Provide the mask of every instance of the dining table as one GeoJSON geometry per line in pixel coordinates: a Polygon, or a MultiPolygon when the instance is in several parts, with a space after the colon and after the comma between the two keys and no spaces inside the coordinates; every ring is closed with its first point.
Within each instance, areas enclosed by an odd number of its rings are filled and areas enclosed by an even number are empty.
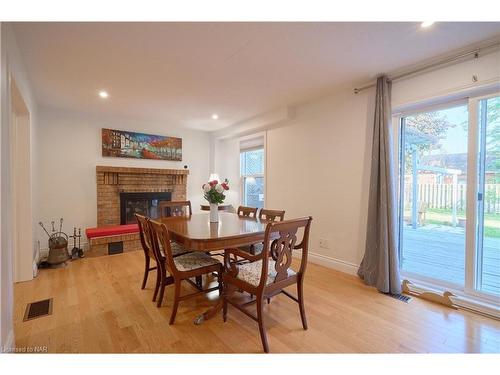
{"type": "MultiPolygon", "coordinates": [[[[231,210],[233,206],[229,204],[219,204],[218,207],[218,211],[229,211],[231,210]]],[[[210,211],[210,205],[206,204],[201,204],[199,208],[203,211],[210,211]]]]}
{"type": "MultiPolygon", "coordinates": [[[[157,220],[165,224],[169,232],[171,239],[191,251],[199,251],[207,253],[213,251],[250,245],[263,242],[266,228],[269,221],[257,218],[239,216],[235,213],[225,212],[219,212],[219,221],[214,223],[210,221],[209,212],[202,212],[190,215],[182,216],[161,217],[157,220]]],[[[195,318],[194,323],[198,325],[215,316],[222,310],[223,303],[223,299],[220,296],[215,306],[195,318]]],[[[225,287],[222,292],[225,293],[225,287]]]]}

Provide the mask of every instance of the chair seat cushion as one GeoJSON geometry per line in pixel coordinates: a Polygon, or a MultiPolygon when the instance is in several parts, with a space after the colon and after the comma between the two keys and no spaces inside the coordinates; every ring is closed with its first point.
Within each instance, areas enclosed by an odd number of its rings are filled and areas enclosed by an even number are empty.
{"type": "Polygon", "coordinates": [[[190,250],[188,250],[178,243],[174,241],[171,241],[171,245],[172,253],[173,256],[178,256],[178,255],[190,252],[190,250]]]}
{"type": "MultiPolygon", "coordinates": [[[[190,250],[185,249],[183,246],[173,241],[170,242],[171,246],[172,254],[174,257],[190,252],[190,250]]],[[[164,251],[163,248],[160,248],[160,249],[161,254],[164,258],[166,255],[164,251]]]]}
{"type": "MultiPolygon", "coordinates": [[[[245,263],[239,266],[238,265],[239,271],[237,277],[239,279],[246,282],[251,285],[257,287],[259,284],[261,279],[262,265],[262,260],[249,263],[245,263]]],[[[275,267],[275,262],[273,259],[269,259],[268,270],[268,275],[266,285],[272,284],[277,274],[275,267]]],[[[289,268],[288,271],[288,275],[289,277],[297,273],[289,268]]]]}
{"type": "Polygon", "coordinates": [[[204,253],[200,252],[187,252],[189,253],[175,257],[174,260],[176,268],[180,271],[190,271],[195,269],[213,265],[220,264],[220,261],[217,260],[204,253]]]}

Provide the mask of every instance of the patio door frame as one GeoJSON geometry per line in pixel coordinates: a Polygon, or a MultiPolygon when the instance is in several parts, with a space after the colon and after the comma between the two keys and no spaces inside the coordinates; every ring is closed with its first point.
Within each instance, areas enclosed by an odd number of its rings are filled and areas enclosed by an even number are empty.
{"type": "MultiPolygon", "coordinates": [[[[479,111],[481,101],[500,96],[500,90],[486,95],[476,96],[471,96],[468,101],[469,126],[468,153],[469,151],[467,172],[468,174],[467,185],[467,205],[466,246],[465,269],[465,279],[464,290],[465,294],[480,300],[500,306],[499,298],[491,294],[482,292],[478,288],[478,277],[482,266],[479,262],[483,260],[479,255],[483,253],[482,244],[483,240],[479,238],[479,234],[478,218],[484,214],[478,211],[479,203],[478,187],[480,186],[479,154],[481,138],[480,129],[481,120],[479,111]],[[481,243],[481,249],[477,244],[481,243]]],[[[484,193],[482,200],[484,204],[484,193]]]]}
{"type": "MultiPolygon", "coordinates": [[[[479,173],[478,163],[479,153],[480,131],[479,107],[482,100],[492,98],[500,95],[500,90],[496,88],[485,95],[480,94],[464,96],[459,100],[455,97],[448,100],[441,100],[438,105],[433,104],[410,106],[411,110],[393,113],[393,123],[395,130],[395,145],[398,151],[394,153],[397,159],[397,167],[404,152],[404,135],[402,131],[404,124],[404,118],[412,114],[452,107],[459,103],[467,104],[468,110],[467,178],[465,244],[465,271],[463,288],[457,288],[457,284],[450,283],[445,281],[401,270],[402,277],[413,282],[427,290],[442,291],[447,290],[460,297],[479,303],[500,308],[500,302],[498,297],[481,291],[476,288],[479,268],[478,261],[478,253],[483,250],[477,248],[478,240],[478,199],[479,173]]],[[[404,176],[401,175],[402,169],[398,167],[399,205],[399,247],[400,259],[402,254],[403,203],[404,184],[402,183],[404,176]]]]}

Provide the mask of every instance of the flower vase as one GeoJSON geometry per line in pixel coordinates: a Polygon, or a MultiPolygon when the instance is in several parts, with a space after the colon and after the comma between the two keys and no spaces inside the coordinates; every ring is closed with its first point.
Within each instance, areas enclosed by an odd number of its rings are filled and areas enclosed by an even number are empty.
{"type": "Polygon", "coordinates": [[[216,203],[210,203],[210,222],[213,223],[217,223],[219,220],[218,204],[216,203]]]}

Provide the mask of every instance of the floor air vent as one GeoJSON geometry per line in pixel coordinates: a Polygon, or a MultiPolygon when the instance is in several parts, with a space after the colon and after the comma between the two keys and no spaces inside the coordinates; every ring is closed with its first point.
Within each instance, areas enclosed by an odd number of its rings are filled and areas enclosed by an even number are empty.
{"type": "Polygon", "coordinates": [[[397,299],[406,303],[409,303],[412,299],[411,297],[400,294],[389,294],[390,297],[397,299]]]}
{"type": "Polygon", "coordinates": [[[53,299],[51,298],[31,303],[27,305],[23,321],[26,321],[38,318],[52,314],[53,299]]]}

